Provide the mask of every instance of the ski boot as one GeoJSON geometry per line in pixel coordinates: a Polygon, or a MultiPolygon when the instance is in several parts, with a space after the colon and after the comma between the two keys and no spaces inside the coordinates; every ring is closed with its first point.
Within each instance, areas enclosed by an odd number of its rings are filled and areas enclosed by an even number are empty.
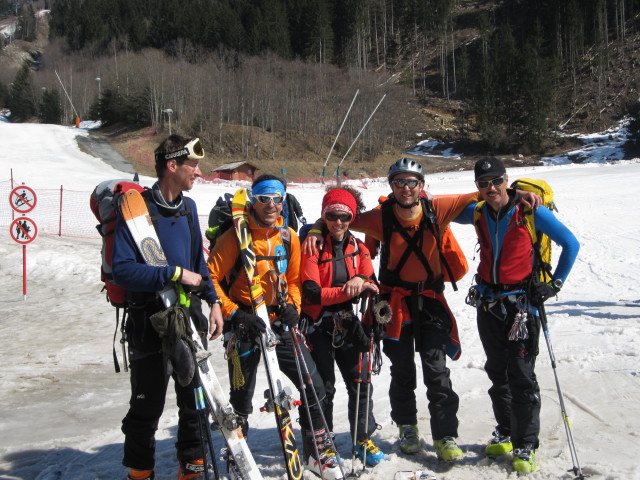
{"type": "Polygon", "coordinates": [[[128,473],[127,480],[155,480],[154,470],[142,470],[130,469],[128,473]]]}
{"type": "Polygon", "coordinates": [[[417,425],[399,425],[399,434],[400,446],[403,453],[408,454],[413,454],[418,453],[421,447],[419,433],[417,425]]]}
{"type": "Polygon", "coordinates": [[[204,473],[206,468],[208,468],[203,459],[198,459],[189,462],[181,463],[180,469],[178,473],[177,480],[202,480],[205,478],[204,473]]]}
{"type": "Polygon", "coordinates": [[[458,446],[454,438],[450,436],[447,436],[439,440],[434,440],[434,446],[436,450],[437,455],[439,459],[448,462],[456,460],[462,459],[464,455],[462,451],[458,446]]]}
{"type": "Polygon", "coordinates": [[[370,439],[365,441],[358,441],[356,445],[356,454],[362,461],[364,458],[364,454],[366,449],[366,465],[372,467],[377,465],[386,458],[384,454],[370,439]]]}
{"type": "Polygon", "coordinates": [[[526,444],[521,448],[517,448],[513,450],[513,457],[512,466],[514,471],[518,472],[519,475],[527,475],[535,471],[537,467],[535,460],[535,451],[532,444],[526,444]]]}
{"type": "Polygon", "coordinates": [[[343,474],[339,464],[339,460],[337,454],[328,440],[327,435],[324,429],[313,432],[309,430],[302,429],[303,439],[303,463],[306,469],[326,480],[339,480],[343,478],[343,474]],[[318,452],[316,455],[316,447],[318,452]]]}
{"type": "Polygon", "coordinates": [[[485,447],[485,453],[488,457],[495,458],[512,451],[513,449],[512,443],[509,435],[504,435],[496,428],[493,433],[493,437],[489,444],[485,447]]]}

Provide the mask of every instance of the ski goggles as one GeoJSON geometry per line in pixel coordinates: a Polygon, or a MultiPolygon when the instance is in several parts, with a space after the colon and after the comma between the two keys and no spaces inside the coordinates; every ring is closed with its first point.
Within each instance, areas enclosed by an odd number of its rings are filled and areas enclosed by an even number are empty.
{"type": "Polygon", "coordinates": [[[410,189],[414,189],[420,182],[420,180],[412,178],[409,178],[405,179],[395,179],[391,181],[391,184],[398,188],[403,188],[407,185],[410,189]]]}
{"type": "Polygon", "coordinates": [[[280,195],[273,196],[267,195],[254,195],[254,197],[258,202],[262,204],[267,205],[273,202],[274,205],[279,205],[283,203],[284,197],[280,195]]]}
{"type": "Polygon", "coordinates": [[[488,188],[491,186],[495,186],[497,187],[503,184],[505,180],[505,175],[489,180],[476,180],[475,184],[476,182],[477,187],[482,188],[488,188]]]}
{"type": "Polygon", "coordinates": [[[169,160],[178,158],[186,156],[189,160],[201,160],[204,156],[204,151],[201,143],[199,138],[195,138],[189,142],[182,148],[176,151],[167,153],[164,156],[165,160],[169,160]]]}
{"type": "Polygon", "coordinates": [[[331,212],[326,212],[325,215],[326,220],[331,221],[337,221],[339,220],[344,223],[346,222],[350,222],[353,216],[349,213],[343,212],[345,213],[331,212]]]}

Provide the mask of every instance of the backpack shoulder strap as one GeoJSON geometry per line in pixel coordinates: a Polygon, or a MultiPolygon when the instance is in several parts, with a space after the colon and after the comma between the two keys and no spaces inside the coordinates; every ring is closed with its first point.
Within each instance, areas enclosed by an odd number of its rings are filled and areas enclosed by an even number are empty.
{"type": "Polygon", "coordinates": [[[534,210],[528,207],[519,207],[522,208],[522,217],[524,222],[531,237],[534,246],[538,245],[539,247],[540,240],[539,236],[535,227],[535,223],[534,210]]]}
{"type": "Polygon", "coordinates": [[[476,227],[479,223],[480,219],[480,215],[485,202],[484,200],[479,200],[474,208],[473,221],[473,223],[476,227]]]}
{"type": "Polygon", "coordinates": [[[534,262],[533,266],[534,272],[538,272],[539,277],[543,279],[547,278],[552,279],[552,266],[543,256],[543,240],[545,236],[535,228],[535,211],[528,207],[522,207],[522,219],[530,235],[533,247],[534,262]]]}
{"type": "Polygon", "coordinates": [[[455,283],[453,272],[443,252],[442,245],[442,236],[439,227],[436,214],[432,202],[430,198],[421,197],[421,201],[423,212],[423,222],[427,222],[429,227],[435,238],[440,261],[442,266],[444,267],[448,275],[451,284],[454,291],[458,290],[456,281],[455,283]]]}
{"type": "Polygon", "coordinates": [[[393,230],[401,235],[407,245],[395,268],[391,273],[398,275],[408,260],[412,252],[413,252],[423,265],[427,273],[427,280],[433,279],[433,272],[425,255],[421,248],[423,239],[421,232],[424,230],[426,223],[432,221],[425,218],[424,202],[423,205],[423,217],[420,223],[420,230],[415,233],[413,237],[408,234],[406,230],[399,222],[392,210],[392,206],[395,201],[394,199],[389,199],[382,204],[384,241],[384,250],[385,256],[381,258],[381,268],[390,271],[387,266],[389,258],[389,244],[393,230]]]}
{"type": "MultiPolygon", "coordinates": [[[[317,260],[319,265],[324,263],[333,262],[344,259],[348,258],[352,258],[354,264],[354,268],[357,267],[357,262],[356,258],[359,252],[358,242],[363,243],[356,239],[352,234],[348,233],[349,236],[347,240],[349,244],[353,244],[354,248],[353,252],[350,253],[332,257],[327,259],[317,260]]],[[[327,242],[324,242],[322,249],[317,257],[320,258],[321,257],[327,242]]]]}

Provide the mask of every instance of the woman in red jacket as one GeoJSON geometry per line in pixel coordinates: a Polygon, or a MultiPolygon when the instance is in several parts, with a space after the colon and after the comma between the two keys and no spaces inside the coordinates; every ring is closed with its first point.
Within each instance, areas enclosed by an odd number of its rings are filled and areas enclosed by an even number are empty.
{"type": "MultiPolygon", "coordinates": [[[[303,255],[301,269],[303,312],[311,319],[308,334],[312,354],[319,372],[325,384],[326,396],[322,407],[329,427],[333,431],[333,400],[335,392],[335,378],[334,361],[338,366],[348,391],[348,413],[352,436],[357,421],[356,453],[362,459],[366,455],[366,463],[370,466],[376,465],[384,459],[384,455],[369,438],[377,427],[372,411],[373,407],[372,397],[367,395],[367,389],[361,388],[359,398],[357,394],[359,379],[358,364],[363,353],[362,364],[366,365],[369,352],[369,337],[354,312],[354,305],[363,292],[379,293],[374,278],[374,271],[369,251],[364,244],[349,232],[349,224],[364,207],[357,192],[347,189],[337,189],[328,190],[323,199],[322,206],[322,216],[328,230],[323,249],[314,255],[303,255]],[[359,415],[356,421],[356,406],[359,415]]],[[[366,367],[360,375],[366,375],[366,367]]]]}

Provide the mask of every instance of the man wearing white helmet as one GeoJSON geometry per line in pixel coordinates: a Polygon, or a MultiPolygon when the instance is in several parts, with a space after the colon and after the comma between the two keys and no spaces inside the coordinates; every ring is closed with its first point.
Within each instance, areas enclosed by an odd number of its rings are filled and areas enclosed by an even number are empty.
{"type": "MultiPolygon", "coordinates": [[[[389,167],[388,180],[393,194],[382,206],[359,215],[352,223],[350,228],[368,235],[383,243],[380,264],[380,292],[389,300],[393,320],[386,326],[382,349],[391,362],[391,378],[389,390],[392,420],[398,425],[401,450],[407,455],[420,452],[421,445],[417,422],[417,404],[415,390],[417,386],[417,371],[414,352],[419,352],[429,408],[431,433],[438,458],[450,462],[464,457],[455,440],[458,435],[458,395],[453,391],[449,370],[446,365],[446,355],[456,360],[460,354],[456,323],[444,296],[444,279],[437,242],[423,197],[424,177],[422,166],[412,158],[401,158],[389,167]]],[[[431,200],[440,234],[469,204],[478,201],[477,192],[465,194],[435,197],[431,200]]],[[[303,251],[314,251],[320,240],[317,234],[310,233],[303,245],[303,251]]]]}
{"type": "MultiPolygon", "coordinates": [[[[389,390],[392,420],[399,426],[400,447],[405,454],[416,454],[421,447],[417,424],[416,377],[415,350],[420,353],[424,381],[427,388],[432,436],[438,457],[447,461],[459,460],[464,455],[454,440],[458,434],[458,396],[453,390],[446,362],[447,346],[456,336],[455,320],[448,307],[443,293],[444,285],[436,238],[428,227],[420,198],[424,185],[422,166],[414,160],[402,157],[389,168],[388,178],[393,194],[380,208],[363,213],[351,224],[351,229],[368,234],[383,243],[380,267],[380,291],[390,301],[393,316],[386,328],[383,350],[391,362],[391,381],[389,390]],[[385,230],[392,232],[385,245],[385,230]],[[394,218],[388,226],[383,218],[394,218]]],[[[477,200],[477,193],[434,198],[433,205],[441,230],[458,216],[465,206],[477,200]]],[[[314,237],[310,237],[304,248],[315,248],[314,237]]]]}

